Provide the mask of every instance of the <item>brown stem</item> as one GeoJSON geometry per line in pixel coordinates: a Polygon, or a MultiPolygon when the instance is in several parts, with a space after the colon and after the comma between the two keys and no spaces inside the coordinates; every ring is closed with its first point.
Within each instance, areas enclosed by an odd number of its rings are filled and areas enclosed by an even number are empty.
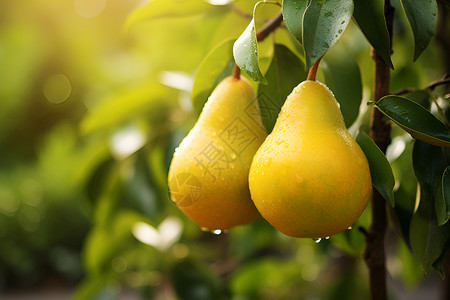
{"type": "MultiPolygon", "coordinates": [[[[428,89],[433,90],[437,87],[441,85],[449,84],[450,82],[450,75],[449,73],[445,73],[443,77],[441,79],[431,82],[425,87],[422,89],[428,89]]],[[[389,93],[392,95],[400,95],[410,93],[418,89],[414,88],[405,88],[389,93]]]]}
{"type": "Polygon", "coordinates": [[[449,11],[444,2],[438,1],[438,16],[436,32],[436,40],[441,49],[442,59],[444,66],[443,66],[446,72],[450,72],[450,39],[448,38],[450,33],[450,28],[449,11]]]}
{"type": "Polygon", "coordinates": [[[240,79],[240,71],[241,71],[238,65],[236,63],[234,66],[232,77],[235,79],[240,79]]]}
{"type": "Polygon", "coordinates": [[[310,69],[308,73],[307,80],[311,80],[314,81],[315,79],[318,68],[318,67],[323,56],[323,55],[317,59],[314,63],[312,67],[310,69]]]}
{"type": "Polygon", "coordinates": [[[273,31],[280,25],[283,19],[282,12],[279,12],[276,16],[265,23],[256,33],[256,37],[257,41],[262,41],[273,31]]]}
{"type": "Polygon", "coordinates": [[[233,10],[239,15],[249,20],[250,20],[254,17],[250,14],[248,14],[239,9],[233,2],[232,6],[233,10]]]}
{"type": "MultiPolygon", "coordinates": [[[[366,246],[364,254],[364,258],[369,270],[370,292],[370,298],[373,300],[383,300],[387,299],[386,275],[385,250],[385,238],[387,227],[386,206],[385,201],[379,192],[374,189],[371,203],[372,207],[372,224],[368,231],[366,238],[366,246]]],[[[381,98],[389,93],[390,73],[389,67],[384,61],[380,54],[373,48],[371,53],[374,64],[373,99],[376,103],[381,98]]],[[[377,109],[373,108],[371,116],[370,133],[371,137],[381,150],[385,153],[387,148],[391,141],[390,136],[390,127],[389,123],[385,122],[382,115],[377,109]]],[[[390,35],[392,37],[392,28],[394,9],[390,4],[390,0],[385,0],[385,15],[390,35]]]]}

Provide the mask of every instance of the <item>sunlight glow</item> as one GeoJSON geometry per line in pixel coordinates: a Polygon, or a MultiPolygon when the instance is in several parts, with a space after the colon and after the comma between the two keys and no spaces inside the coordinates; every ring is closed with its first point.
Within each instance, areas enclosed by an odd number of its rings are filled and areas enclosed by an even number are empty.
{"type": "Polygon", "coordinates": [[[182,230],[182,225],[181,221],[177,218],[172,217],[168,217],[163,221],[157,229],[149,224],[142,222],[137,223],[132,230],[134,236],[141,242],[154,247],[161,251],[163,251],[167,249],[171,246],[178,241],[181,236],[182,230]]]}
{"type": "Polygon", "coordinates": [[[107,0],[74,0],[74,8],[79,15],[83,17],[88,19],[93,18],[101,14],[104,10],[106,6],[107,2],[107,0]]]}
{"type": "Polygon", "coordinates": [[[142,147],[145,143],[145,137],[143,133],[139,130],[135,128],[128,128],[123,130],[116,133],[112,138],[111,144],[112,150],[115,155],[120,158],[124,158],[134,153],[142,147]]]}
{"type": "Polygon", "coordinates": [[[55,104],[59,104],[63,103],[68,100],[71,95],[72,91],[72,87],[71,83],[69,79],[66,75],[62,74],[57,74],[48,78],[45,83],[43,88],[43,92],[47,100],[51,103],[55,104]]]}
{"type": "Polygon", "coordinates": [[[160,75],[160,82],[165,85],[170,87],[184,91],[190,92],[192,88],[193,82],[193,81],[192,77],[186,74],[181,72],[177,72],[163,71],[160,75]]]}

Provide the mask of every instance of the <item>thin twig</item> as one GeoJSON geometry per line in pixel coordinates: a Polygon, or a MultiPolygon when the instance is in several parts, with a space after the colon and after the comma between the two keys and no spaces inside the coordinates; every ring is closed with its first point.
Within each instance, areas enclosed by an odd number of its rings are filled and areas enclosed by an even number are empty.
{"type": "Polygon", "coordinates": [[[232,6],[234,11],[239,15],[249,20],[250,20],[254,17],[250,14],[248,14],[246,13],[236,6],[237,5],[233,3],[233,5],[232,6]]]}
{"type": "Polygon", "coordinates": [[[265,23],[256,33],[256,38],[258,42],[262,41],[273,31],[280,25],[283,19],[282,12],[279,12],[276,16],[265,23]]]}
{"type": "MultiPolygon", "coordinates": [[[[437,87],[441,85],[450,84],[450,75],[449,73],[445,73],[442,78],[431,82],[423,88],[421,89],[428,89],[433,90],[437,87]]],[[[410,93],[415,91],[419,89],[415,88],[405,88],[389,93],[392,95],[401,95],[410,93]]]]}

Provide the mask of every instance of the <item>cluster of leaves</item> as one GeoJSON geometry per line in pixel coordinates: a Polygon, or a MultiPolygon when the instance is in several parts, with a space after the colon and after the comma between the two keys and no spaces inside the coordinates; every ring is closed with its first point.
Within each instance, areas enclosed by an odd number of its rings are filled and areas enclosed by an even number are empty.
{"type": "MultiPolygon", "coordinates": [[[[423,1],[420,17],[412,1],[397,2],[396,17],[399,24],[411,23],[414,39],[407,30],[399,31],[392,57],[381,1],[287,1],[255,5],[257,1],[154,0],[133,11],[133,1],[109,1],[104,14],[87,21],[72,13],[73,1],[32,1],[27,9],[11,0],[1,11],[10,16],[1,31],[0,74],[0,124],[1,167],[0,180],[0,237],[2,245],[0,255],[0,287],[7,288],[11,279],[29,284],[37,281],[43,274],[35,271],[46,268],[73,281],[84,277],[74,297],[80,299],[112,299],[128,288],[140,291],[145,298],[167,296],[188,299],[293,299],[313,297],[323,299],[364,298],[368,288],[360,260],[353,259],[364,250],[364,236],[354,228],[369,226],[370,207],[350,230],[318,243],[282,236],[263,220],[230,230],[228,234],[219,236],[202,232],[170,202],[166,186],[167,171],[173,151],[192,126],[211,92],[220,80],[231,74],[234,63],[238,62],[256,89],[266,130],[270,132],[285,98],[297,84],[305,79],[308,66],[325,53],[317,78],[328,85],[340,103],[346,124],[352,133],[368,131],[369,109],[361,103],[365,91],[370,91],[372,67],[369,52],[371,44],[394,69],[391,89],[422,86],[442,73],[436,46],[432,44],[424,51],[432,36],[436,19],[434,1],[423,1]],[[54,73],[65,73],[73,86],[71,98],[60,105],[51,104],[41,95],[43,81],[54,73]],[[256,30],[281,11],[285,23],[263,41],[256,41],[256,30]]],[[[374,184],[391,204],[396,227],[407,243],[394,243],[395,256],[389,258],[404,267],[399,270],[388,268],[392,276],[412,285],[418,284],[422,275],[419,266],[412,258],[409,247],[427,272],[431,264],[439,269],[448,236],[448,181],[446,144],[447,132],[430,112],[441,106],[445,116],[444,100],[428,90],[417,90],[404,98],[392,97],[381,101],[376,105],[398,124],[393,130],[393,143],[386,158],[367,135],[361,133],[358,138],[371,163],[374,184]],[[417,179],[420,183],[420,206],[415,210],[417,179]],[[426,142],[413,141],[402,127],[415,137],[426,142]]]]}

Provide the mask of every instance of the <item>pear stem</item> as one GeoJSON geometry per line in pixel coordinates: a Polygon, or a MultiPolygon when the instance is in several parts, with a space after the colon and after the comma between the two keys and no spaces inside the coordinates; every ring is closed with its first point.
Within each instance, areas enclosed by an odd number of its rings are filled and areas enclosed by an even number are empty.
{"type": "Polygon", "coordinates": [[[240,79],[240,75],[241,71],[238,65],[236,64],[235,63],[232,76],[233,78],[238,80],[240,79]]]}
{"type": "Polygon", "coordinates": [[[312,67],[310,69],[308,73],[307,80],[310,80],[315,81],[316,75],[318,68],[318,67],[323,56],[323,55],[317,59],[314,63],[312,67]]]}

